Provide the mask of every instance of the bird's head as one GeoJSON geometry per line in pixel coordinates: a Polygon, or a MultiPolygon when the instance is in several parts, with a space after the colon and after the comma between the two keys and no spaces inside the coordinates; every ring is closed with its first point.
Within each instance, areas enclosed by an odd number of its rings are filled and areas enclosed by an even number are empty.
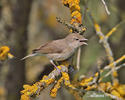
{"type": "Polygon", "coordinates": [[[79,34],[75,33],[77,34],[74,33],[72,34],[70,34],[65,38],[67,43],[69,44],[67,45],[69,45],[74,48],[75,48],[79,47],[83,45],[87,45],[86,41],[89,39],[87,39],[83,36],[79,34]]]}

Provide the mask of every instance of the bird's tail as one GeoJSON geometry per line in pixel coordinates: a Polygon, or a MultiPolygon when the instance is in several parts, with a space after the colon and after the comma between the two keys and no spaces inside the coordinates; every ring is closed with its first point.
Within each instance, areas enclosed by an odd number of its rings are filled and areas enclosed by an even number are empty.
{"type": "Polygon", "coordinates": [[[26,59],[30,57],[36,56],[38,54],[36,53],[32,53],[34,54],[30,54],[21,59],[22,60],[26,59]]]}

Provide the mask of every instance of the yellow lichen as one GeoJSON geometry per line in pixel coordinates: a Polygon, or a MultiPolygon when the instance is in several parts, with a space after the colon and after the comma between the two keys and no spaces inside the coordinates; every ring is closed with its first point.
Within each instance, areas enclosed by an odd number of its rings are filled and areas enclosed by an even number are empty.
{"type": "Polygon", "coordinates": [[[1,86],[0,87],[0,96],[4,96],[6,92],[5,88],[1,86]]]}
{"type": "Polygon", "coordinates": [[[81,19],[82,21],[81,17],[81,13],[78,11],[74,11],[71,15],[72,19],[71,20],[71,24],[75,23],[73,22],[80,23],[81,23],[81,19]]]}
{"type": "Polygon", "coordinates": [[[62,86],[60,86],[62,81],[63,81],[63,77],[61,77],[55,85],[54,87],[50,92],[50,96],[52,97],[56,97],[58,89],[62,86]]]}
{"type": "Polygon", "coordinates": [[[8,53],[8,58],[11,59],[14,57],[11,53],[8,53]]]}
{"type": "Polygon", "coordinates": [[[99,25],[95,23],[94,25],[96,30],[96,31],[100,32],[101,30],[99,25]]]}
{"type": "Polygon", "coordinates": [[[10,49],[8,46],[4,46],[0,47],[0,60],[2,60],[2,61],[7,59],[8,58],[13,58],[13,55],[9,53],[10,49]]]}
{"type": "Polygon", "coordinates": [[[28,85],[24,85],[23,88],[25,89],[21,91],[22,94],[31,95],[37,92],[38,88],[39,87],[35,84],[31,85],[33,86],[28,85]]]}
{"type": "Polygon", "coordinates": [[[80,83],[81,86],[84,86],[89,85],[87,84],[93,80],[93,77],[89,77],[91,78],[84,78],[80,83]]]}
{"type": "Polygon", "coordinates": [[[125,85],[120,85],[116,88],[117,90],[120,94],[120,95],[125,96],[125,85]]]}
{"type": "Polygon", "coordinates": [[[21,100],[30,100],[30,97],[27,95],[21,95],[21,100]]]}
{"type": "Polygon", "coordinates": [[[113,91],[112,89],[111,94],[114,95],[118,97],[122,97],[121,96],[118,91],[114,90],[113,91]]]}
{"type": "Polygon", "coordinates": [[[90,86],[86,86],[88,87],[84,90],[88,90],[88,91],[96,88],[96,86],[94,85],[90,86]]]}
{"type": "MultiPolygon", "coordinates": [[[[62,0],[63,4],[68,7],[69,7],[71,14],[72,19],[71,20],[71,24],[75,25],[73,24],[75,23],[80,23],[81,24],[82,23],[82,19],[80,11],[80,5],[79,7],[80,0],[62,0]]],[[[71,30],[70,29],[70,31],[71,31],[71,30]]]]}

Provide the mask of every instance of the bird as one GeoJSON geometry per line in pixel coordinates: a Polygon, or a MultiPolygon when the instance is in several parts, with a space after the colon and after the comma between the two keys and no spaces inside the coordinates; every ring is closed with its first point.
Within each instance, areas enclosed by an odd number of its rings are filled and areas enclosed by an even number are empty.
{"type": "Polygon", "coordinates": [[[74,33],[67,35],[65,38],[51,41],[44,44],[37,48],[32,50],[32,54],[30,54],[27,56],[26,56],[20,60],[23,60],[30,57],[36,56],[40,56],[44,55],[45,56],[49,59],[51,64],[57,69],[59,69],[55,66],[57,65],[53,62],[56,61],[63,61],[71,57],[77,49],[79,47],[83,45],[89,45],[85,42],[89,39],[86,39],[84,36],[77,33],[74,33]]]}

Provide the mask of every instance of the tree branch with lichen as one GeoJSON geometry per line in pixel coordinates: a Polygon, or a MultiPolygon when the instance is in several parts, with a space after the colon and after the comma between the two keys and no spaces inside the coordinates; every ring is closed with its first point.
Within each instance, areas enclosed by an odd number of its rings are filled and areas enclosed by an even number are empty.
{"type": "Polygon", "coordinates": [[[58,66],[59,70],[60,68],[61,73],[57,70],[56,69],[53,71],[47,76],[46,75],[38,82],[37,82],[31,86],[30,85],[26,85],[22,86],[24,87],[24,90],[21,91],[21,100],[31,100],[29,99],[35,95],[36,96],[38,96],[43,89],[47,87],[51,84],[55,84],[54,85],[50,92],[50,96],[52,97],[56,97],[57,92],[60,87],[61,87],[61,83],[63,82],[65,86],[72,89],[76,89],[70,82],[69,76],[68,73],[68,68],[62,65],[58,66]],[[56,81],[58,82],[55,82],[56,81]]]}

